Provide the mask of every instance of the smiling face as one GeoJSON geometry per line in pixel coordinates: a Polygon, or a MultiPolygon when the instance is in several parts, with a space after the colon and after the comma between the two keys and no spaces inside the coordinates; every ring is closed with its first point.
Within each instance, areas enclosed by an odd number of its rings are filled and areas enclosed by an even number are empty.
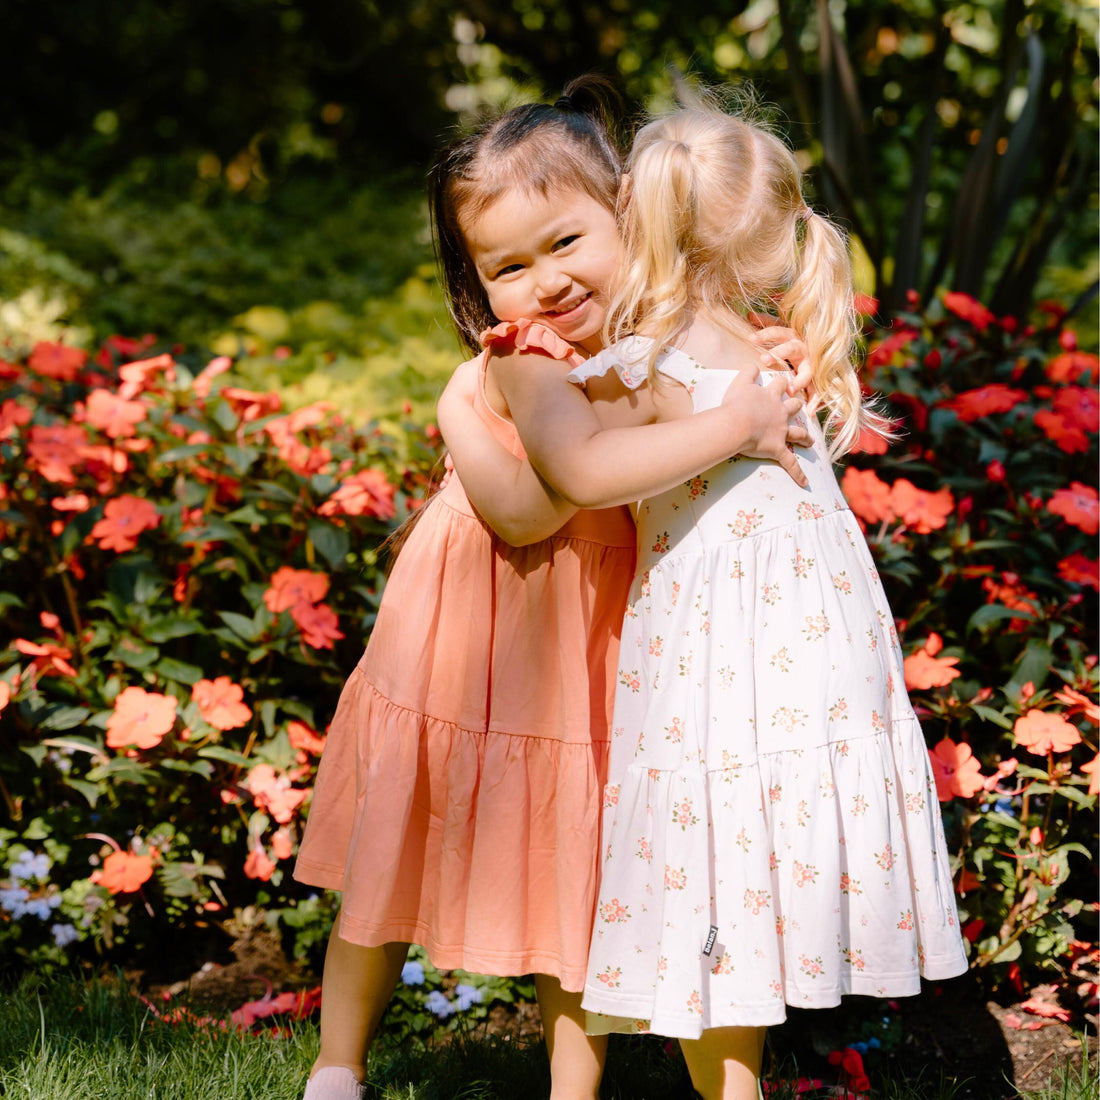
{"type": "Polygon", "coordinates": [[[614,216],[605,206],[584,192],[570,191],[543,195],[512,187],[462,227],[464,239],[494,315],[503,322],[528,318],[544,324],[566,340],[592,354],[602,348],[602,330],[607,308],[607,288],[620,260],[620,241],[614,216]]]}

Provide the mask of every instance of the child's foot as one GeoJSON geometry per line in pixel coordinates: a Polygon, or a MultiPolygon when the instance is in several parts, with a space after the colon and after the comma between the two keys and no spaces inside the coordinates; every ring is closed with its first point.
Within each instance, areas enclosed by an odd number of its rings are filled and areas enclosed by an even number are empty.
{"type": "Polygon", "coordinates": [[[303,1100],[360,1100],[363,1096],[363,1087],[351,1070],[344,1066],[327,1066],[318,1070],[308,1081],[303,1100]]]}

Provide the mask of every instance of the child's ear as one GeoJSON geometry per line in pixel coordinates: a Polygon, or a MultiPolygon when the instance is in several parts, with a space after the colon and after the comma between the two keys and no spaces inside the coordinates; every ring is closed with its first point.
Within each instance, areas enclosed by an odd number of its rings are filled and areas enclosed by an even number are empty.
{"type": "Polygon", "coordinates": [[[632,191],[633,183],[632,176],[628,173],[623,173],[618,191],[616,203],[616,208],[619,213],[623,212],[626,208],[629,202],[632,191]]]}

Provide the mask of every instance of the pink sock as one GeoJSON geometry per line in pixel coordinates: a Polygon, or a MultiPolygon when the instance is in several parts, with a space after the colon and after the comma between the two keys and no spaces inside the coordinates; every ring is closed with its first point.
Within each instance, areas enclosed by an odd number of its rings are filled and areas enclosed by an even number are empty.
{"type": "Polygon", "coordinates": [[[344,1066],[326,1066],[317,1071],[307,1084],[303,1100],[362,1100],[362,1086],[351,1070],[344,1066]]]}

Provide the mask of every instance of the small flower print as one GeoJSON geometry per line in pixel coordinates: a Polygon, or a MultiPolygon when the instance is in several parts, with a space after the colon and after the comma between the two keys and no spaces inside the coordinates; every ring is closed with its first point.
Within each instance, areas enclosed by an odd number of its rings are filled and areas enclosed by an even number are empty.
{"type": "Polygon", "coordinates": [[[863,956],[862,951],[843,947],[842,952],[843,959],[854,969],[858,971],[864,970],[866,964],[863,956]]]}
{"type": "Polygon", "coordinates": [[[621,903],[616,897],[600,905],[599,912],[601,920],[606,923],[626,923],[629,919],[629,908],[621,903]]]}
{"type": "Polygon", "coordinates": [[[808,641],[816,641],[824,637],[830,631],[830,624],[827,616],[823,613],[817,615],[804,617],[804,625],[802,633],[808,641]]]}
{"type": "Polygon", "coordinates": [[[870,652],[874,652],[877,650],[879,638],[877,632],[872,628],[868,628],[866,632],[868,640],[868,647],[870,652]]]}
{"type": "Polygon", "coordinates": [[[768,984],[774,998],[781,998],[783,995],[783,988],[781,983],[777,980],[773,980],[768,984]]]}
{"type": "Polygon", "coordinates": [[[772,584],[765,583],[761,587],[761,598],[770,606],[774,606],[781,597],[778,583],[772,584]]]}
{"type": "Polygon", "coordinates": [[[776,853],[773,850],[769,855],[769,870],[776,871],[779,865],[776,853]]]}
{"type": "Polygon", "coordinates": [[[651,782],[658,782],[662,779],[662,774],[660,770],[655,768],[647,769],[647,775],[651,782]]]}
{"type": "Polygon", "coordinates": [[[815,866],[808,864],[803,864],[801,861],[795,860],[792,866],[792,877],[796,887],[802,888],[807,885],[813,885],[819,873],[815,866]]]}
{"type": "Polygon", "coordinates": [[[914,927],[913,914],[911,909],[903,912],[897,926],[897,930],[908,931],[912,931],[914,927]]]}
{"type": "Polygon", "coordinates": [[[597,975],[597,980],[603,983],[610,988],[619,988],[622,972],[621,967],[607,967],[597,975]]]}
{"type": "Polygon", "coordinates": [[[805,556],[801,550],[797,550],[795,556],[791,560],[795,575],[801,579],[807,579],[811,570],[814,565],[815,559],[805,556]]]}
{"type": "Polygon", "coordinates": [[[783,646],[771,657],[770,662],[772,666],[776,667],[779,671],[784,673],[789,672],[792,667],[792,661],[786,646],[783,646]]]}
{"type": "Polygon", "coordinates": [[[817,956],[812,958],[804,954],[799,956],[799,966],[803,974],[815,979],[825,973],[823,961],[821,956],[817,956]]]}
{"type": "Polygon", "coordinates": [[[835,750],[840,757],[848,757],[850,750],[850,744],[846,741],[840,741],[835,743],[834,744],[835,750]]]}
{"type": "Polygon", "coordinates": [[[679,718],[673,718],[670,726],[665,726],[666,736],[665,740],[677,744],[682,742],[684,734],[684,727],[683,720],[679,718]]]}
{"type": "Polygon", "coordinates": [[[832,577],[832,582],[836,590],[842,594],[849,595],[852,593],[852,585],[851,581],[848,577],[846,571],[842,572],[832,577]]]}
{"type": "Polygon", "coordinates": [[[640,690],[641,683],[637,669],[629,672],[625,670],[620,670],[619,675],[619,683],[637,694],[640,690]]]}
{"type": "Polygon", "coordinates": [[[890,844],[887,844],[882,852],[876,854],[875,859],[878,866],[884,870],[889,870],[893,868],[895,858],[890,844]]]}
{"type": "Polygon", "coordinates": [[[823,518],[824,512],[820,506],[807,502],[800,502],[797,508],[797,515],[800,520],[814,520],[823,518]]]}
{"type": "Polygon", "coordinates": [[[885,732],[885,722],[882,716],[876,711],[872,709],[871,722],[871,728],[877,733],[885,732]]]}
{"type": "Polygon", "coordinates": [[[787,918],[784,916],[780,916],[776,918],[775,925],[776,934],[781,937],[785,935],[787,930],[787,918]]]}
{"type": "Polygon", "coordinates": [[[604,791],[603,808],[608,808],[617,805],[619,801],[620,789],[620,785],[606,785],[604,791]]]}
{"type": "Polygon", "coordinates": [[[861,795],[855,795],[852,800],[852,812],[854,816],[860,816],[866,812],[868,808],[868,802],[865,796],[861,795]]]}
{"type": "Polygon", "coordinates": [[[829,709],[828,713],[830,722],[834,722],[848,719],[848,704],[844,698],[839,698],[829,709]]]}
{"type": "Polygon", "coordinates": [[[772,785],[768,791],[769,803],[774,804],[781,800],[782,796],[782,785],[772,785]]]}
{"type": "Polygon", "coordinates": [[[836,793],[836,788],[833,779],[828,775],[823,775],[819,789],[820,795],[822,799],[828,799],[834,797],[836,793]]]}
{"type": "Polygon", "coordinates": [[[909,813],[918,813],[923,811],[925,803],[923,792],[915,792],[907,795],[905,801],[906,811],[909,813]]]}
{"type": "Polygon", "coordinates": [[[749,536],[763,521],[763,517],[754,509],[751,513],[739,509],[735,516],[734,522],[728,524],[733,536],[741,538],[749,536]]]}
{"type": "Polygon", "coordinates": [[[690,676],[691,672],[693,657],[693,652],[689,651],[685,656],[681,656],[678,661],[679,671],[679,675],[682,677],[690,676]]]}
{"type": "Polygon", "coordinates": [[[656,968],[658,975],[663,977],[663,975],[667,972],[668,966],[668,959],[664,956],[660,956],[657,961],[656,968]]]}
{"type": "Polygon", "coordinates": [[[666,530],[658,536],[651,548],[651,552],[659,554],[663,554],[667,552],[669,548],[669,534],[666,530]]]}
{"type": "Polygon", "coordinates": [[[685,797],[682,801],[674,804],[673,811],[673,822],[680,825],[683,831],[690,825],[698,824],[699,819],[693,812],[693,804],[691,799],[685,797]]]}
{"type": "Polygon", "coordinates": [[[685,483],[688,494],[689,500],[693,501],[706,494],[708,487],[708,482],[701,476],[697,476],[685,483]]]}
{"type": "Polygon", "coordinates": [[[800,800],[798,804],[796,819],[799,826],[803,827],[808,824],[811,816],[808,809],[808,804],[806,800],[800,800]]]}
{"type": "Polygon", "coordinates": [[[686,1002],[686,1006],[689,1011],[700,1016],[703,1014],[703,1008],[702,999],[699,991],[693,991],[686,1002]]]}
{"type": "Polygon", "coordinates": [[[744,907],[754,915],[758,915],[762,910],[770,905],[770,892],[762,890],[755,890],[747,888],[744,894],[744,907]]]}
{"type": "Polygon", "coordinates": [[[711,970],[712,974],[717,976],[733,974],[734,969],[732,960],[728,952],[723,952],[720,958],[718,958],[711,970]]]}
{"type": "Polygon", "coordinates": [[[639,839],[637,848],[635,854],[637,858],[643,860],[647,863],[651,863],[653,856],[653,852],[651,844],[645,837],[639,839]]]}
{"type": "Polygon", "coordinates": [[[742,827],[735,838],[735,844],[744,851],[748,852],[751,842],[746,829],[742,827]]]}
{"type": "Polygon", "coordinates": [[[675,868],[667,864],[664,873],[664,884],[666,890],[682,891],[686,886],[686,876],[684,868],[675,868]]]}
{"type": "Polygon", "coordinates": [[[649,643],[649,654],[652,656],[661,656],[663,645],[663,638],[660,636],[654,636],[649,643]]]}
{"type": "Polygon", "coordinates": [[[859,880],[852,879],[848,872],[843,872],[840,877],[840,889],[842,894],[849,895],[860,895],[863,893],[859,880]]]}
{"type": "Polygon", "coordinates": [[[677,605],[681,586],[679,582],[673,582],[671,586],[671,605],[675,607],[677,605]]]}
{"type": "Polygon", "coordinates": [[[732,686],[735,673],[733,669],[727,666],[723,666],[717,670],[719,686],[724,689],[732,686]]]}
{"type": "Polygon", "coordinates": [[[778,726],[789,732],[793,732],[794,729],[805,725],[808,719],[806,712],[796,707],[782,706],[773,713],[771,723],[772,727],[778,726]]]}
{"type": "Polygon", "coordinates": [[[742,565],[739,561],[734,563],[733,567],[730,573],[730,579],[739,580],[743,578],[743,569],[742,565]]]}

